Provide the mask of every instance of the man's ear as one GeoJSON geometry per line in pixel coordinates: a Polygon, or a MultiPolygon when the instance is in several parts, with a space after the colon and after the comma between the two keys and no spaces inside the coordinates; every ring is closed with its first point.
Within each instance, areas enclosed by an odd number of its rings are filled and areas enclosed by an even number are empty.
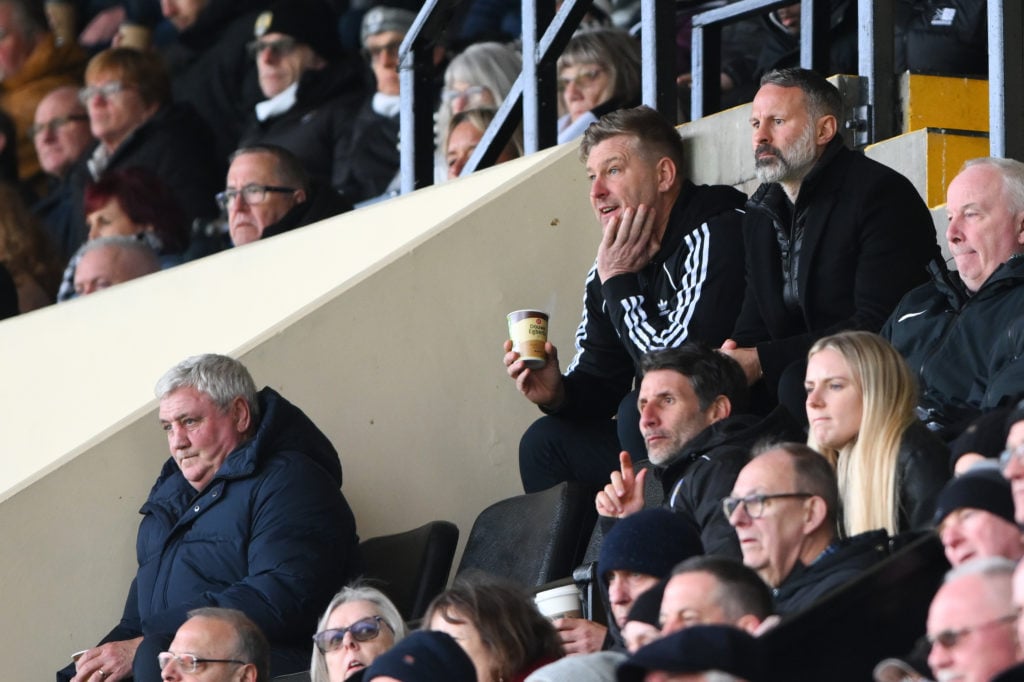
{"type": "Polygon", "coordinates": [[[708,418],[708,424],[717,422],[730,416],[731,412],[731,402],[727,396],[719,394],[705,412],[708,418]]]}
{"type": "Polygon", "coordinates": [[[295,191],[294,197],[296,204],[300,204],[305,202],[307,198],[307,194],[306,194],[305,190],[299,189],[295,191]]]}
{"type": "Polygon", "coordinates": [[[815,532],[824,525],[827,514],[826,504],[824,498],[814,495],[804,501],[804,525],[805,535],[809,535],[815,532]]]}
{"type": "Polygon", "coordinates": [[[836,117],[830,114],[819,118],[816,124],[816,145],[823,146],[829,143],[837,133],[838,125],[836,117]]]}
{"type": "Polygon", "coordinates": [[[656,169],[658,181],[658,192],[667,192],[674,186],[678,170],[672,160],[667,157],[661,157],[656,165],[656,169]]]}
{"type": "Polygon", "coordinates": [[[239,668],[240,673],[239,682],[257,682],[258,678],[257,669],[255,663],[249,663],[239,668]]]}
{"type": "Polygon", "coordinates": [[[247,401],[243,397],[239,396],[233,400],[229,409],[235,421],[235,427],[238,433],[243,434],[248,433],[252,424],[251,417],[251,412],[247,401]]]}

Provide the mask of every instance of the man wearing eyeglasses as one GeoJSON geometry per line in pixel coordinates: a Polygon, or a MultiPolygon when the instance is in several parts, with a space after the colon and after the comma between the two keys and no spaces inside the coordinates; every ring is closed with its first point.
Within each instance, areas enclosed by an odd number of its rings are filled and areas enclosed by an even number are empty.
{"type": "Polygon", "coordinates": [[[205,682],[265,682],[269,681],[269,645],[260,628],[239,610],[208,607],[190,611],[187,619],[178,630],[168,650],[157,654],[163,682],[175,682],[180,680],[201,679],[205,682]]]}
{"type": "Polygon", "coordinates": [[[352,209],[351,202],[325,185],[309,178],[299,160],[289,151],[275,145],[255,145],[237,150],[231,157],[225,190],[217,195],[218,203],[227,213],[230,236],[233,246],[239,246],[301,227],[352,209]]]}
{"type": "Polygon", "coordinates": [[[1018,613],[1012,602],[1012,579],[1014,563],[1001,557],[989,557],[970,561],[950,571],[932,601],[927,620],[927,637],[932,646],[928,661],[936,680],[940,682],[988,682],[998,673],[1014,665],[1017,660],[1019,648],[1015,628],[1018,613]]]}
{"type": "Polygon", "coordinates": [[[356,113],[370,90],[366,69],[355,56],[344,54],[337,30],[337,17],[324,0],[278,0],[257,17],[248,49],[256,64],[260,89],[266,99],[256,104],[250,125],[241,137],[240,145],[274,144],[287,149],[298,157],[309,175],[338,189],[349,168],[350,162],[348,155],[356,113]]]}
{"type": "Polygon", "coordinates": [[[836,519],[839,507],[839,496],[835,469],[822,455],[800,443],[781,443],[761,451],[740,471],[731,495],[723,499],[723,512],[736,531],[745,564],[756,571],[772,589],[777,612],[781,615],[803,610],[828,593],[855,577],[885,556],[888,538],[884,531],[869,531],[841,541],[836,536],[836,519]]]}

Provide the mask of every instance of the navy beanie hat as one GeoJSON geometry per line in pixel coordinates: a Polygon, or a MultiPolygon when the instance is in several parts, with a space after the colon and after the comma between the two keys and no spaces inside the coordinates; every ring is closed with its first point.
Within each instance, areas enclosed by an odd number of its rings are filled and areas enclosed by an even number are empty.
{"type": "Polygon", "coordinates": [[[961,508],[974,508],[990,512],[1012,524],[1016,524],[1014,503],[1010,483],[997,468],[981,468],[971,470],[947,483],[938,495],[933,523],[937,526],[952,512],[961,508]]]}
{"type": "Polygon", "coordinates": [[[618,682],[642,682],[646,673],[652,671],[663,671],[673,673],[697,673],[709,671],[718,671],[730,674],[751,682],[756,682],[763,677],[763,655],[758,640],[748,633],[733,626],[719,625],[697,625],[668,635],[641,648],[621,665],[617,671],[618,682]]]}
{"type": "Polygon", "coordinates": [[[655,508],[642,510],[618,521],[603,539],[598,560],[598,574],[601,584],[607,587],[605,577],[609,571],[622,570],[663,578],[668,576],[676,564],[692,556],[702,554],[703,550],[699,534],[695,526],[686,516],[664,508],[655,508]]]}
{"type": "Polygon", "coordinates": [[[322,58],[329,60],[336,58],[342,54],[342,48],[338,28],[338,18],[325,0],[279,0],[257,16],[254,26],[254,37],[259,38],[269,33],[281,33],[309,46],[322,58]]]}
{"type": "Polygon", "coordinates": [[[449,682],[476,682],[476,670],[471,660],[459,644],[446,633],[437,631],[416,631],[403,638],[393,648],[379,656],[365,671],[362,679],[369,682],[378,676],[392,677],[403,682],[435,682],[440,679],[449,682]]]}

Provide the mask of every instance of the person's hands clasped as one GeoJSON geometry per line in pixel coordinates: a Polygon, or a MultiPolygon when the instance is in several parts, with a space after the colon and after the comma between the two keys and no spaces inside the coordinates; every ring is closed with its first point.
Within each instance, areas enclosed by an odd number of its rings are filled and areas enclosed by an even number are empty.
{"type": "Polygon", "coordinates": [[[598,274],[602,282],[617,275],[638,272],[649,263],[660,247],[660,239],[654,235],[656,211],[642,204],[635,208],[629,207],[624,208],[619,218],[611,220],[604,228],[601,242],[598,249],[597,260],[598,274]]]}
{"type": "Polygon", "coordinates": [[[504,363],[508,374],[516,383],[518,390],[532,402],[542,407],[555,410],[564,400],[564,387],[559,365],[556,347],[549,342],[544,343],[548,361],[542,368],[529,369],[520,359],[520,354],[512,350],[512,340],[506,340],[504,344],[504,363]]]}
{"type": "Polygon", "coordinates": [[[139,637],[134,639],[121,641],[113,641],[85,651],[76,662],[76,675],[70,682],[114,682],[131,677],[134,656],[143,638],[139,637]]]}

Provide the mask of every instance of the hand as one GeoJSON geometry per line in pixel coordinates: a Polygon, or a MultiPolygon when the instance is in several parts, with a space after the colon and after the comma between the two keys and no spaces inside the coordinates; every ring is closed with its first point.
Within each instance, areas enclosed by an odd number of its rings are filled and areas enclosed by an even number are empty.
{"type": "Polygon", "coordinates": [[[763,377],[763,371],[756,348],[739,348],[737,342],[732,339],[727,339],[722,345],[719,350],[723,353],[731,357],[739,363],[745,374],[747,379],[748,385],[752,385],[763,377]]]}
{"type": "Polygon", "coordinates": [[[70,682],[113,682],[132,677],[132,666],[136,651],[142,641],[142,637],[129,640],[109,642],[100,646],[87,650],[76,662],[76,675],[70,682]]]}
{"type": "Polygon", "coordinates": [[[979,462],[986,461],[986,457],[978,453],[969,452],[962,455],[956,460],[954,467],[954,476],[959,476],[965,473],[979,462]]]}
{"type": "Polygon", "coordinates": [[[126,13],[123,5],[116,5],[97,13],[79,35],[78,40],[81,45],[98,45],[113,41],[118,34],[119,27],[126,17],[126,13]]]}
{"type": "Polygon", "coordinates": [[[620,455],[620,471],[612,472],[610,482],[596,497],[595,504],[599,515],[608,517],[623,518],[643,509],[644,505],[644,484],[647,473],[647,469],[641,470],[640,474],[635,474],[631,458],[628,452],[622,451],[620,455]]]}
{"type": "Polygon", "coordinates": [[[593,653],[601,650],[607,633],[607,628],[595,622],[580,618],[567,617],[554,620],[553,625],[557,631],[567,655],[593,653]]]}
{"type": "Polygon", "coordinates": [[[597,264],[598,274],[602,282],[620,274],[638,272],[649,263],[660,247],[660,237],[655,238],[655,210],[641,204],[635,209],[628,207],[624,208],[619,219],[614,219],[605,227],[597,256],[597,264]]]}
{"type": "Polygon", "coordinates": [[[517,388],[533,403],[555,412],[565,401],[565,391],[555,346],[549,342],[544,343],[547,360],[545,366],[538,369],[528,369],[520,359],[519,353],[512,351],[512,340],[506,340],[504,344],[504,362],[509,376],[516,381],[517,388]]]}

